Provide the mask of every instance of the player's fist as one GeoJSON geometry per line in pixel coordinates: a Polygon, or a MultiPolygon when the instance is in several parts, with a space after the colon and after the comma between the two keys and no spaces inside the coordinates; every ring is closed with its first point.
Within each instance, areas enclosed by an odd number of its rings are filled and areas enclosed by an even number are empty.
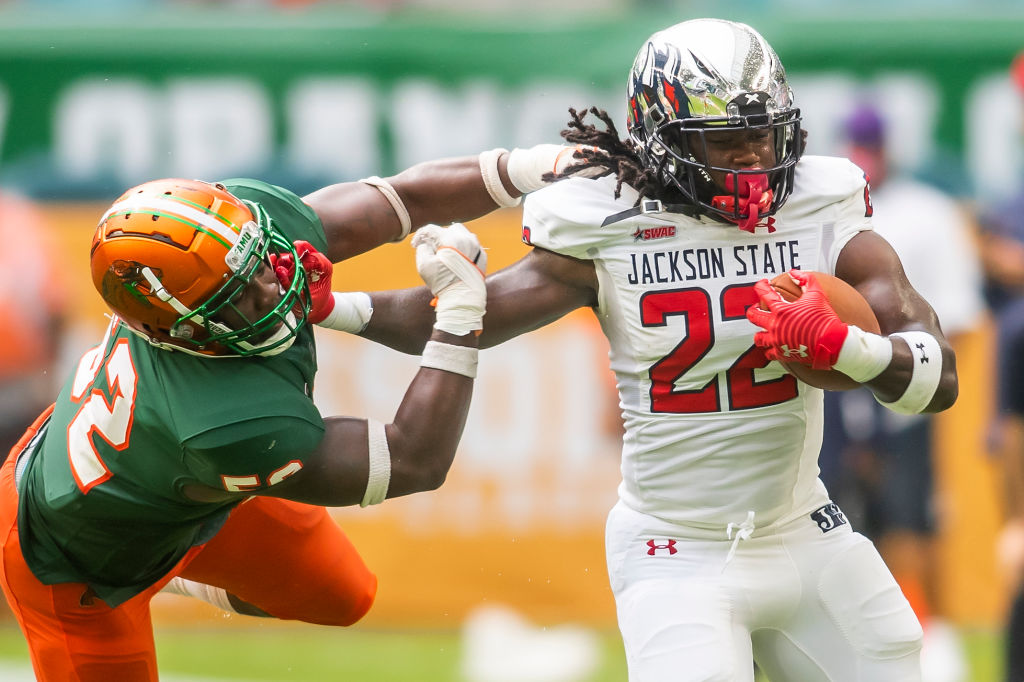
{"type": "Polygon", "coordinates": [[[486,290],[484,279],[487,257],[476,236],[461,224],[455,223],[445,229],[436,225],[428,225],[418,230],[411,243],[416,250],[416,262],[419,273],[436,298],[436,317],[435,328],[459,336],[482,329],[482,323],[486,302],[486,290]]]}
{"type": "Polygon", "coordinates": [[[768,280],[761,280],[754,285],[761,304],[747,308],[747,319],[764,329],[754,335],[754,344],[763,349],[768,359],[805,364],[815,369],[830,369],[836,363],[849,330],[848,325],[842,322],[830,304],[820,284],[812,273],[793,269],[789,271],[790,276],[804,289],[804,294],[794,301],[787,301],[773,288],[768,280]]]}
{"type": "MultiPolygon", "coordinates": [[[[329,315],[335,306],[332,288],[333,265],[329,259],[309,243],[301,240],[293,243],[301,266],[305,272],[309,288],[311,307],[308,319],[313,324],[319,323],[329,315]]],[[[295,275],[295,262],[291,253],[271,254],[269,258],[277,278],[285,288],[290,287],[295,275]]]]}

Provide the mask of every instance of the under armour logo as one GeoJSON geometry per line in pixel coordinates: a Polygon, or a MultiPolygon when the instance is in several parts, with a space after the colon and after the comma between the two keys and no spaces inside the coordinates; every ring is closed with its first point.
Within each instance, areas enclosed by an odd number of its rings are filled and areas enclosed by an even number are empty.
{"type": "Polygon", "coordinates": [[[785,344],[780,346],[782,353],[785,357],[792,357],[796,356],[804,358],[808,357],[806,345],[801,344],[798,349],[794,349],[785,344]]]}
{"type": "Polygon", "coordinates": [[[650,556],[654,556],[658,550],[667,550],[669,555],[674,555],[678,551],[675,547],[676,541],[672,539],[668,539],[663,543],[658,543],[652,539],[645,542],[648,547],[647,554],[650,556]]]}
{"type": "Polygon", "coordinates": [[[929,362],[929,357],[925,354],[924,350],[926,345],[922,343],[918,343],[914,346],[921,352],[920,361],[923,364],[929,362]]]}
{"type": "Polygon", "coordinates": [[[756,104],[760,103],[760,93],[746,93],[745,96],[747,100],[746,104],[756,104]]]}

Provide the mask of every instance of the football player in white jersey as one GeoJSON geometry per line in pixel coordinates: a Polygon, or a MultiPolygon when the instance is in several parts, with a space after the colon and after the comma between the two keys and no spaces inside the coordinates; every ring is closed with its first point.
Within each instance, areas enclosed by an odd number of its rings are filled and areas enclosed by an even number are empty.
{"type": "MultiPolygon", "coordinates": [[[[920,679],[921,626],[874,546],[851,527],[818,478],[817,458],[822,436],[822,391],[794,379],[776,360],[784,356],[820,368],[838,369],[869,388],[880,402],[899,412],[937,412],[953,404],[958,390],[954,356],[928,303],[910,286],[893,248],[872,230],[869,194],[863,172],[846,159],[802,156],[800,117],[778,56],[759,34],[744,24],[698,18],[655,33],[641,48],[628,80],[628,141],[622,142],[605,114],[606,131],[574,119],[565,138],[589,147],[575,155],[601,177],[571,177],[540,190],[537,148],[481,154],[484,181],[497,203],[511,207],[526,192],[523,238],[535,248],[521,260],[487,278],[488,304],[481,345],[493,345],[556,320],[576,308],[591,307],[609,340],[625,425],[619,501],[607,518],[607,561],[632,682],[754,679],[753,659],[771,680],[904,682],[920,679]],[[877,336],[840,322],[808,270],[834,274],[856,287],[870,303],[882,328],[877,336]],[[789,304],[771,289],[768,279],[790,270],[806,289],[805,295],[789,304]]],[[[429,329],[428,290],[372,294],[373,315],[354,332],[407,352],[418,353],[429,329]]],[[[551,146],[550,167],[555,167],[564,148],[551,146]]]]}

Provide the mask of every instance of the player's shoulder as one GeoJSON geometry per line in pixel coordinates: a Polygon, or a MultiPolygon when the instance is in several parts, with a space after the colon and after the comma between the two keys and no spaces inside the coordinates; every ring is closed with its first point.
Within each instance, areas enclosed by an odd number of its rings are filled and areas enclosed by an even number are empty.
{"type": "Polygon", "coordinates": [[[222,181],[227,190],[238,198],[259,204],[268,214],[276,226],[292,240],[302,239],[308,241],[321,251],[325,251],[327,246],[319,216],[295,193],[285,188],[261,180],[250,178],[233,178],[222,181]]]}
{"type": "Polygon", "coordinates": [[[262,180],[253,178],[237,177],[220,181],[230,193],[239,198],[255,201],[270,198],[274,198],[284,202],[302,204],[301,199],[294,193],[287,189],[262,180]]]}
{"type": "Polygon", "coordinates": [[[139,390],[156,404],[163,403],[173,414],[173,422],[179,438],[183,439],[202,432],[235,423],[274,417],[292,417],[320,425],[321,417],[312,397],[311,348],[300,329],[300,338],[285,352],[272,357],[220,358],[203,357],[154,347],[129,332],[124,336],[131,345],[135,365],[138,369],[139,390]]]}
{"type": "Polygon", "coordinates": [[[784,216],[786,220],[801,219],[825,214],[846,203],[865,204],[870,201],[867,191],[867,181],[862,170],[850,160],[837,157],[805,156],[798,162],[793,184],[793,193],[785,204],[780,219],[784,216]]]}
{"type": "Polygon", "coordinates": [[[523,217],[524,237],[530,244],[575,257],[586,257],[586,252],[603,243],[620,235],[621,229],[613,229],[604,225],[607,219],[628,210],[636,204],[637,191],[624,183],[620,189],[620,197],[615,197],[617,180],[613,175],[596,179],[572,178],[560,181],[528,195],[525,200],[523,217]]]}
{"type": "Polygon", "coordinates": [[[787,214],[808,214],[817,212],[854,197],[863,197],[867,186],[867,181],[863,170],[846,158],[809,155],[801,158],[796,167],[792,194],[786,205],[787,214]]]}
{"type": "Polygon", "coordinates": [[[777,215],[778,229],[806,224],[823,226],[821,248],[826,260],[821,269],[827,272],[834,272],[839,255],[847,243],[859,232],[872,229],[873,208],[864,171],[847,159],[837,157],[805,156],[797,164],[792,195],[777,215]]]}
{"type": "Polygon", "coordinates": [[[637,193],[630,185],[622,184],[619,198],[615,197],[617,181],[613,174],[596,179],[572,178],[556,182],[540,190],[527,195],[524,205],[524,214],[540,220],[557,221],[582,225],[596,224],[601,225],[606,217],[619,212],[636,203],[637,193]]]}

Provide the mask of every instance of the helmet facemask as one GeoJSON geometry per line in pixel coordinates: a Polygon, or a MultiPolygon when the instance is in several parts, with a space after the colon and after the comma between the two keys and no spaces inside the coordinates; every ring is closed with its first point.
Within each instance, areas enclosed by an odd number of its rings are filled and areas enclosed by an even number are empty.
{"type": "Polygon", "coordinates": [[[190,342],[193,335],[193,323],[201,325],[208,335],[199,345],[220,344],[239,356],[256,355],[274,355],[287,349],[306,320],[310,307],[307,276],[293,245],[275,231],[261,206],[250,204],[259,222],[249,222],[243,226],[237,242],[228,253],[225,261],[232,273],[221,287],[206,302],[192,310],[184,313],[170,331],[172,337],[190,342]],[[271,311],[252,321],[235,305],[263,266],[270,267],[268,256],[271,252],[280,254],[289,253],[298,265],[289,287],[283,291],[281,300],[271,311]],[[243,322],[230,324],[224,319],[226,314],[243,322]]]}
{"type": "MultiPolygon", "coordinates": [[[[799,157],[800,121],[798,108],[779,114],[767,112],[754,114],[671,120],[653,129],[650,136],[647,155],[663,184],[679,192],[685,202],[701,208],[702,212],[739,225],[742,229],[753,232],[755,227],[778,210],[788,198],[792,190],[796,163],[799,157]],[[764,130],[773,137],[774,163],[764,168],[733,168],[713,165],[709,162],[708,137],[728,132],[736,135],[753,134],[764,130]],[[717,183],[715,176],[725,178],[717,183]]],[[[770,232],[774,229],[768,220],[770,232]]]]}

